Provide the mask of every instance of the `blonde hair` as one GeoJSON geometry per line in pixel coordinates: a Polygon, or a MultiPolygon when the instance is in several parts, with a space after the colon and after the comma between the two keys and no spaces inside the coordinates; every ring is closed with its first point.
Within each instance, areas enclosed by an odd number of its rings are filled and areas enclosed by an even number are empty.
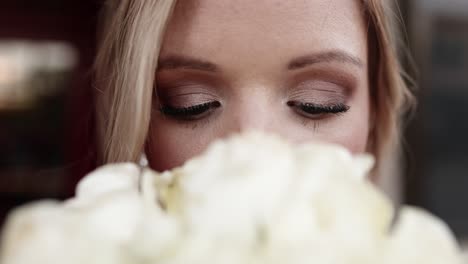
{"type": "MultiPolygon", "coordinates": [[[[137,162],[143,151],[149,128],[151,113],[151,100],[154,87],[154,77],[164,32],[177,0],[108,0],[104,8],[104,17],[95,68],[98,141],[98,164],[128,161],[137,162]]],[[[399,140],[401,116],[405,111],[405,106],[412,105],[413,97],[403,78],[404,74],[397,53],[397,40],[395,32],[395,17],[394,8],[388,5],[389,0],[363,0],[365,11],[369,24],[369,39],[374,62],[370,74],[373,79],[370,86],[375,120],[370,139],[369,151],[376,156],[378,162],[384,157],[386,150],[395,145],[399,140]]]]}
{"type": "Polygon", "coordinates": [[[96,111],[96,115],[98,142],[98,164],[128,161],[137,161],[141,156],[149,126],[152,94],[158,55],[161,47],[164,31],[175,4],[175,0],[119,0],[117,1],[106,1],[104,8],[104,18],[101,31],[101,38],[95,63],[96,111]]]}

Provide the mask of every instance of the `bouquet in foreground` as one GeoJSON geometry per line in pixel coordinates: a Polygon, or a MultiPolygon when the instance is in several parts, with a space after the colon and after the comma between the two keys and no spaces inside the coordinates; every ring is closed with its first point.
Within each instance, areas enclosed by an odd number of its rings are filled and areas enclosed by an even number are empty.
{"type": "Polygon", "coordinates": [[[373,163],[372,157],[365,155],[353,156],[341,147],[319,143],[292,146],[275,136],[256,133],[249,133],[213,143],[204,154],[189,161],[184,166],[161,174],[130,164],[108,165],[88,175],[78,184],[76,197],[65,202],[43,201],[20,208],[10,215],[3,233],[0,255],[0,264],[48,263],[115,264],[302,264],[308,263],[323,264],[406,264],[424,263],[457,264],[462,263],[460,250],[452,234],[444,223],[420,209],[405,206],[396,212],[388,199],[365,178],[373,163]]]}

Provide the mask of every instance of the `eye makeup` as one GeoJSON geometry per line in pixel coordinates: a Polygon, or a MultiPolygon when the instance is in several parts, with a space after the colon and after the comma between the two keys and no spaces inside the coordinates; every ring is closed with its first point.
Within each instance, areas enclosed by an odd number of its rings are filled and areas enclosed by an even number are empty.
{"type": "Polygon", "coordinates": [[[346,112],[351,108],[343,103],[327,104],[328,105],[304,102],[294,101],[290,101],[286,103],[288,106],[293,108],[299,114],[305,117],[318,120],[330,114],[335,115],[341,114],[346,112]]]}
{"type": "Polygon", "coordinates": [[[336,66],[330,65],[323,65],[320,67],[309,67],[298,71],[291,75],[288,81],[288,87],[295,89],[298,88],[311,88],[339,92],[345,95],[352,95],[359,86],[361,79],[362,72],[353,67],[348,67],[341,65],[336,66]]]}
{"type": "Polygon", "coordinates": [[[213,101],[200,104],[184,107],[175,107],[167,105],[160,106],[160,112],[165,115],[181,120],[197,120],[203,118],[213,110],[217,108],[221,107],[221,103],[217,101],[213,101]]]}
{"type": "MultiPolygon", "coordinates": [[[[320,75],[315,72],[304,72],[298,76],[290,85],[288,88],[287,100],[286,104],[297,114],[304,119],[305,124],[308,120],[317,121],[346,113],[352,108],[348,104],[349,98],[351,94],[349,86],[353,84],[346,83],[339,78],[337,79],[332,79],[333,76],[325,75],[320,75]]],[[[316,122],[314,122],[314,128],[315,126],[316,122]]]]}
{"type": "Polygon", "coordinates": [[[159,112],[166,116],[176,120],[191,121],[202,119],[216,109],[222,107],[218,97],[214,95],[206,85],[193,83],[177,84],[162,86],[158,86],[157,100],[159,104],[158,108],[159,112]]]}
{"type": "MultiPolygon", "coordinates": [[[[282,104],[266,106],[273,112],[285,106],[305,123],[313,121],[314,125],[322,122],[326,119],[334,120],[332,116],[338,116],[349,111],[351,107],[349,103],[355,83],[351,78],[344,78],[341,74],[333,75],[331,71],[325,74],[320,70],[309,71],[302,71],[296,74],[284,84],[286,88],[280,93],[282,104]]],[[[179,121],[190,122],[206,119],[223,106],[223,97],[226,101],[226,90],[219,88],[227,85],[215,81],[213,77],[208,78],[200,75],[186,74],[164,74],[162,79],[158,77],[157,98],[158,104],[157,109],[162,115],[170,119],[179,121]]]]}

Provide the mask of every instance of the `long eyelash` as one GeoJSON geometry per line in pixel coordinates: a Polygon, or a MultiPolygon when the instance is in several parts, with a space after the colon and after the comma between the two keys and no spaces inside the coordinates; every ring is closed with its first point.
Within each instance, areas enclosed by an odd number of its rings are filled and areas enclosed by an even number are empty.
{"type": "Polygon", "coordinates": [[[220,102],[216,101],[212,101],[214,102],[209,102],[197,105],[187,107],[183,107],[179,108],[170,106],[163,106],[160,108],[160,112],[166,115],[167,115],[179,118],[188,118],[190,117],[199,115],[211,109],[220,107],[221,106],[220,102]]]}
{"type": "Polygon", "coordinates": [[[287,105],[292,107],[296,107],[306,113],[311,114],[338,114],[346,112],[350,109],[350,107],[342,103],[335,104],[331,105],[327,105],[308,103],[304,103],[295,101],[291,101],[287,103],[287,105]]]}

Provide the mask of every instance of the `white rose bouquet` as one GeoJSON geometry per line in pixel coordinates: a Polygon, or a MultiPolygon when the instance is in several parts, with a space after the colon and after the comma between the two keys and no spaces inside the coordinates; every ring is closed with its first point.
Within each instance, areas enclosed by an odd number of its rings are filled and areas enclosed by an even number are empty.
{"type": "Polygon", "coordinates": [[[88,175],[78,184],[76,197],[64,202],[44,201],[18,209],[9,218],[3,234],[0,255],[0,264],[58,263],[117,264],[294,264],[314,263],[319,264],[416,264],[462,264],[460,250],[452,234],[444,223],[420,209],[405,206],[396,214],[390,201],[365,178],[373,162],[371,156],[361,155],[353,156],[341,147],[320,143],[292,146],[274,136],[255,133],[250,133],[214,143],[204,154],[189,161],[182,167],[161,174],[130,164],[108,165],[88,175]]]}

